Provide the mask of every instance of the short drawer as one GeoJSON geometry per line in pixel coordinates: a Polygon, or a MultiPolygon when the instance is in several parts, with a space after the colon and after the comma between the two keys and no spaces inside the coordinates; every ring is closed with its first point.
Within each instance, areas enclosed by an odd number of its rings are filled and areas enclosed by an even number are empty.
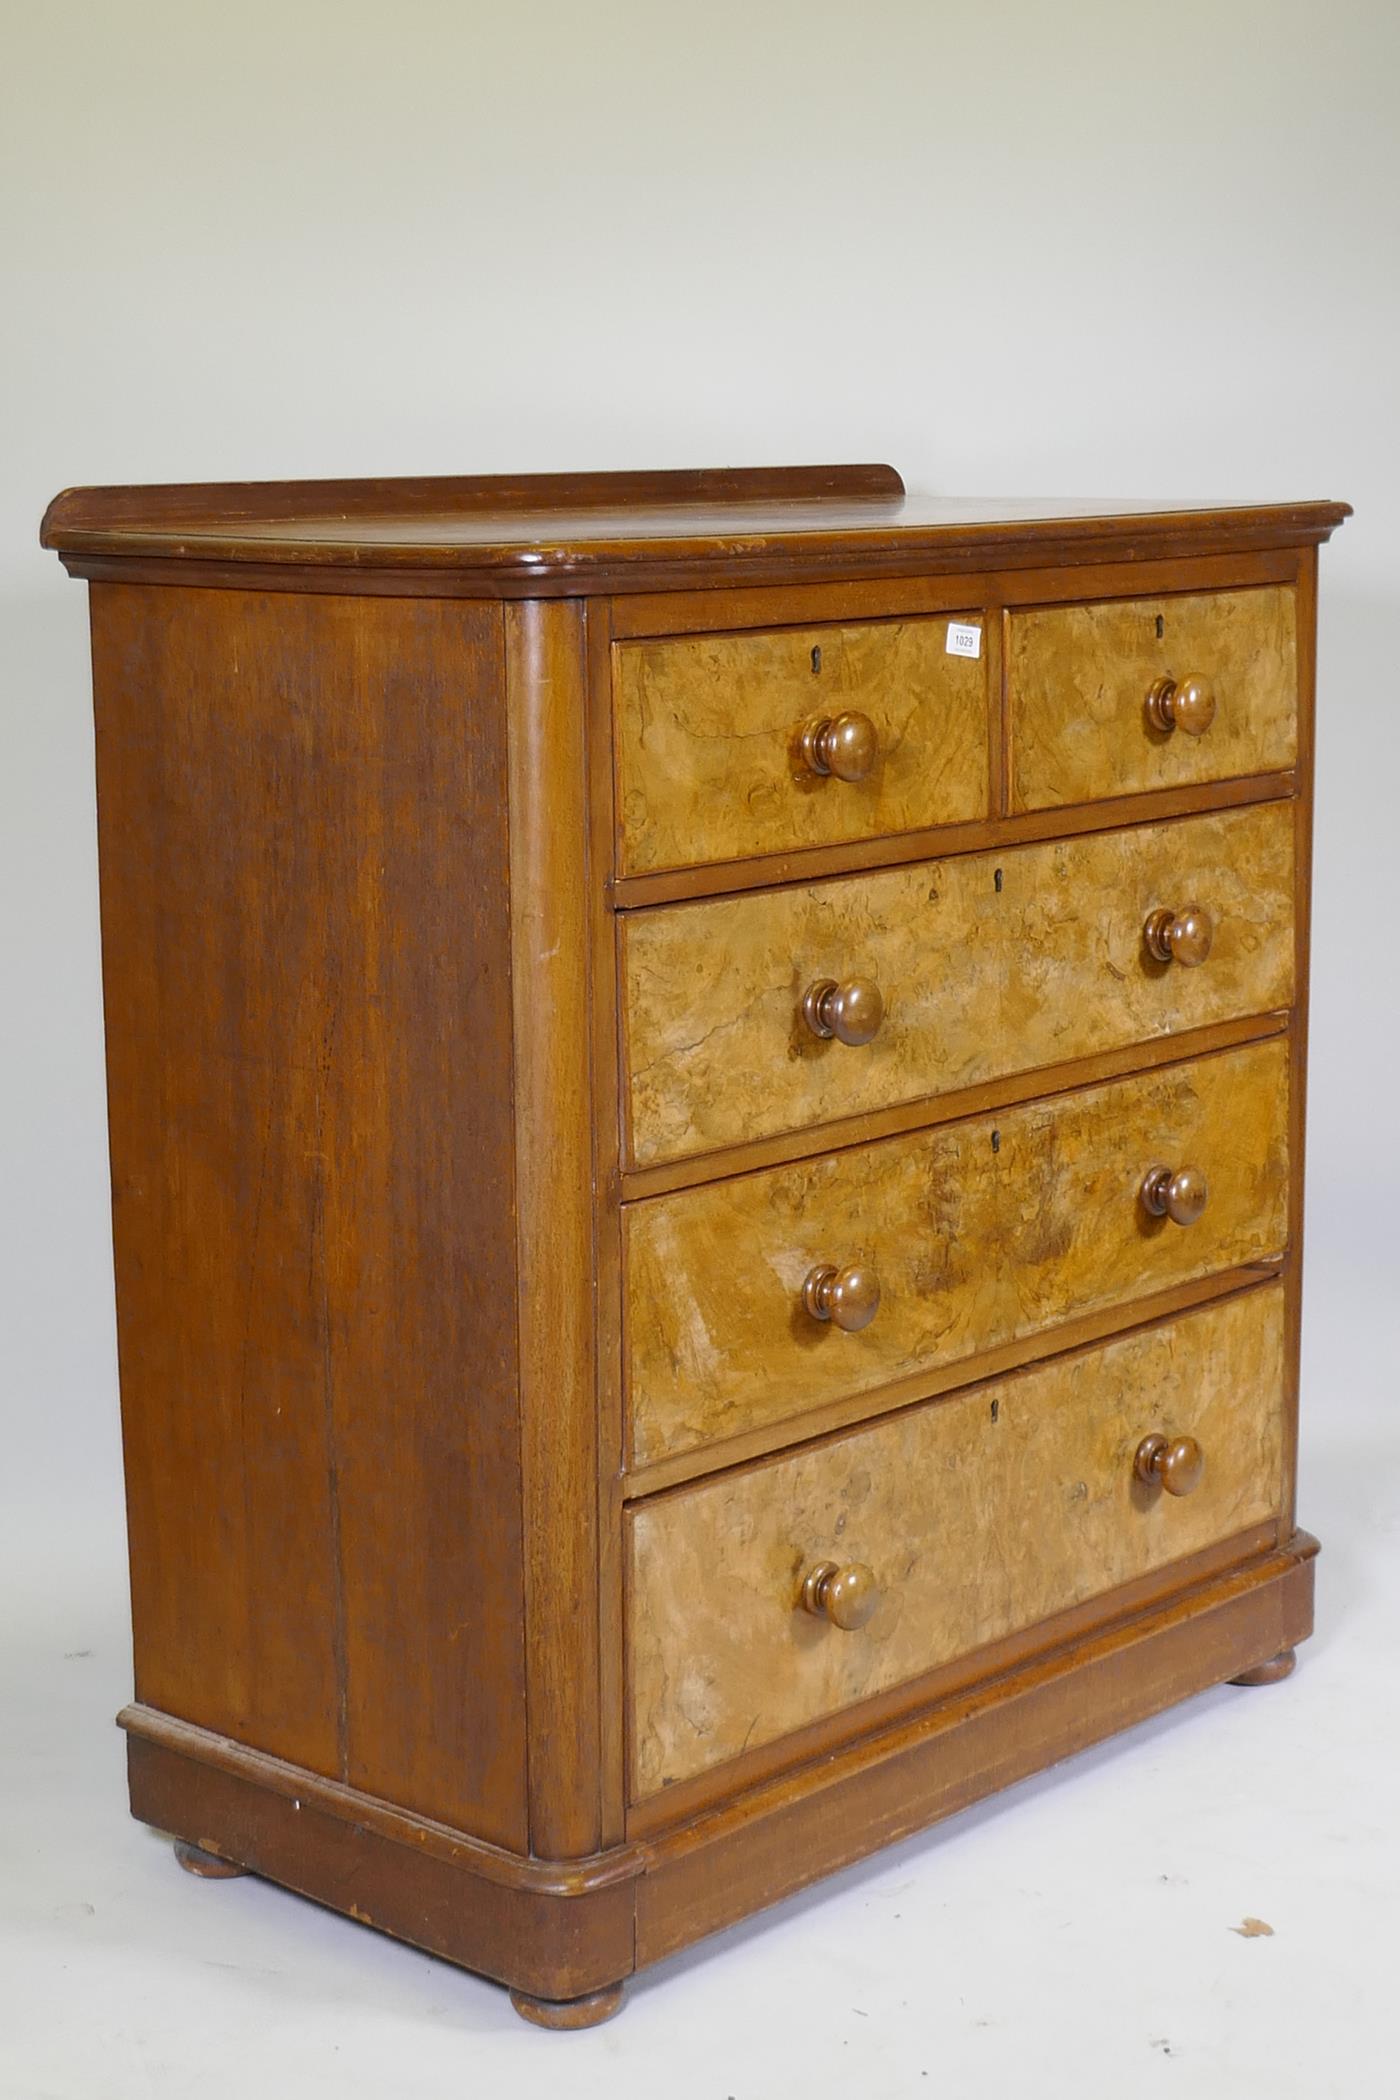
{"type": "Polygon", "coordinates": [[[657,1163],[889,1107],[1208,1024],[1288,1006],[1293,994],[1293,806],[1282,802],[694,904],[662,906],[625,915],[621,933],[629,1157],[637,1166],[657,1163]],[[1178,922],[1185,905],[1200,906],[1213,924],[1209,955],[1196,964],[1204,941],[1180,942],[1175,961],[1151,952],[1147,927],[1178,922]],[[876,1017],[870,996],[832,1005],[848,985],[876,987],[883,1010],[869,1041],[842,1040],[867,1031],[876,1017]]]}
{"type": "Polygon", "coordinates": [[[1077,1316],[1284,1252],[1287,1237],[1288,1047],[1277,1039],[980,1118],[636,1203],[624,1209],[624,1342],[632,1463],[644,1465],[941,1367],[1077,1316]],[[1145,1178],[1159,1166],[1193,1169],[1199,1181],[1176,1219],[1151,1210],[1145,1178]]]}
{"type": "Polygon", "coordinates": [[[1120,795],[1288,769],[1296,759],[1297,661],[1295,594],[1288,586],[1022,610],[1009,615],[1006,661],[1013,811],[1039,810],[1120,795]]]}
{"type": "MultiPolygon", "coordinates": [[[[613,650],[621,872],[634,874],[882,836],[985,816],[990,805],[986,660],[948,652],[949,617],[940,617],[618,643],[613,650]]],[[[980,652],[981,615],[953,616],[976,630],[980,652]]]]}
{"type": "Polygon", "coordinates": [[[631,1784],[635,1800],[1050,1618],[1275,1517],[1282,1499],[1285,1367],[1283,1288],[1268,1283],[1217,1305],[943,1400],[932,1401],[796,1453],[637,1504],[628,1515],[631,1784]]]}

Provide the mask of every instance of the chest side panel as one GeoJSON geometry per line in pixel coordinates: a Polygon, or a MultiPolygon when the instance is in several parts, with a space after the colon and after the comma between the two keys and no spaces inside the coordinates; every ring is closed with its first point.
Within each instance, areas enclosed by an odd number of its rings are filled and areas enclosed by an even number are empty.
{"type": "Polygon", "coordinates": [[[138,1697],[146,1703],[506,1844],[524,1841],[524,1771],[504,724],[499,613],[460,604],[99,585],[93,595],[104,951],[120,1355],[129,1497],[138,1697]]]}

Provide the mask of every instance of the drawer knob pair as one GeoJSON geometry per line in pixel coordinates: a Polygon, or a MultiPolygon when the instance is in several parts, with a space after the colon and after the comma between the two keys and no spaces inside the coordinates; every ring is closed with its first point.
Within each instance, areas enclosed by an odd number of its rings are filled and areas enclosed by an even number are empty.
{"type": "Polygon", "coordinates": [[[1171,907],[1157,908],[1149,914],[1144,924],[1144,943],[1153,960],[1163,963],[1177,963],[1186,968],[1193,968],[1205,963],[1211,952],[1215,928],[1211,914],[1202,906],[1191,902],[1174,911],[1171,907]]]}
{"type": "Polygon", "coordinates": [[[1168,1494],[1179,1497],[1191,1494],[1202,1480],[1205,1462],[1202,1448],[1194,1438],[1184,1435],[1171,1438],[1159,1432],[1147,1435],[1139,1445],[1135,1456],[1134,1471],[1137,1478],[1146,1483],[1160,1485],[1168,1494]]]}
{"type": "Polygon", "coordinates": [[[1145,705],[1146,716],[1151,726],[1160,733],[1168,734],[1179,729],[1190,736],[1200,736],[1211,726],[1216,712],[1216,699],[1214,689],[1209,680],[1198,674],[1191,674],[1179,681],[1166,677],[1156,680],[1150,688],[1145,705]]]}
{"type": "Polygon", "coordinates": [[[848,1333],[859,1332],[870,1324],[879,1308],[881,1297],[879,1279],[872,1268],[854,1262],[840,1269],[830,1263],[814,1267],[803,1282],[802,1296],[804,1307],[813,1318],[832,1324],[848,1333]]]}
{"type": "Polygon", "coordinates": [[[810,771],[822,776],[833,776],[849,783],[861,782],[870,774],[878,756],[878,736],[874,723],[860,711],[849,711],[832,718],[820,718],[808,724],[801,734],[802,755],[810,771]]]}
{"type": "Polygon", "coordinates": [[[830,979],[817,980],[806,990],[802,1002],[803,1016],[813,1033],[824,1040],[834,1038],[849,1046],[858,1047],[869,1043],[878,1031],[884,1016],[883,998],[877,984],[861,977],[840,982],[830,979]]]}
{"type": "Polygon", "coordinates": [[[864,1562],[841,1565],[829,1561],[820,1563],[807,1574],[802,1584],[801,1603],[805,1610],[846,1631],[858,1630],[870,1622],[881,1601],[882,1593],[872,1570],[864,1562]]]}
{"type": "Polygon", "coordinates": [[[1174,1170],[1163,1164],[1150,1168],[1140,1187],[1140,1199],[1145,1210],[1154,1218],[1168,1217],[1180,1227],[1191,1226],[1201,1217],[1208,1199],[1208,1188],[1205,1176],[1197,1167],[1186,1165],[1174,1170]]]}

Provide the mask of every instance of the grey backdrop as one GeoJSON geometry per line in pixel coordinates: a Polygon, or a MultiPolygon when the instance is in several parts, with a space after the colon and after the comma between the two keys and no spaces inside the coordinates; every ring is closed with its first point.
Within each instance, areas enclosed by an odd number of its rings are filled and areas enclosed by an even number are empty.
{"type": "MultiPolygon", "coordinates": [[[[1361,0],[1082,0],[1082,5],[713,0],[700,10],[625,0],[502,6],[246,0],[239,7],[78,1],[8,11],[0,76],[0,422],[0,1614],[17,1640],[47,1586],[118,1597],[124,1580],[108,1234],[90,720],[84,594],[35,543],[45,501],[70,482],[892,458],[912,485],[945,493],[1247,498],[1346,497],[1357,507],[1322,563],[1304,1520],[1314,1513],[1309,1480],[1393,1477],[1400,1117],[1396,1107],[1400,569],[1400,176],[1397,11],[1361,0]],[[1358,1365],[1370,1379],[1379,1441],[1361,1439],[1349,1411],[1358,1365]]],[[[1337,1601],[1359,1548],[1332,1538],[1337,1601]]]]}

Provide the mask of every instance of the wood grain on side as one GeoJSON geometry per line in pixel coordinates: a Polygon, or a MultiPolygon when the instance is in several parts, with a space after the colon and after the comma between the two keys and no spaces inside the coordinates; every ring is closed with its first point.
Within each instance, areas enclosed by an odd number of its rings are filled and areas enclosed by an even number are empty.
{"type": "MultiPolygon", "coordinates": [[[[986,660],[947,653],[948,619],[932,618],[623,643],[614,647],[622,872],[629,874],[841,841],[978,818],[989,813],[986,660]],[[874,724],[878,756],[865,779],[850,781],[813,771],[802,755],[800,735],[809,722],[859,710],[874,724]]],[[[980,610],[964,616],[981,629],[980,610]]]]}
{"type": "Polygon", "coordinates": [[[1284,1252],[1288,1213],[1288,1046],[1273,1041],[970,1121],[628,1206],[624,1212],[627,1364],[633,1464],[644,1464],[819,1407],[850,1392],[870,1390],[1100,1308],[1284,1252]],[[882,1293],[876,1317],[857,1333],[812,1318],[802,1305],[802,1282],[818,1263],[872,1268],[882,1293]],[[1137,1196],[1145,1169],[1158,1162],[1199,1166],[1211,1190],[1204,1215],[1187,1231],[1146,1213],[1137,1196]]]}
{"type": "Polygon", "coordinates": [[[1286,805],[1263,806],[965,856],[817,884],[635,912],[622,922],[622,954],[632,1161],[640,1167],[879,1109],[1291,1003],[1293,981],[1292,810],[1286,805]],[[801,1016],[802,993],[814,980],[872,978],[884,994],[885,1018],[875,1040],[858,1049],[813,1035],[801,1016]],[[1215,950],[1199,969],[1155,963],[1144,949],[1143,926],[1149,910],[1203,904],[1216,920],[1215,950]]]}
{"type": "Polygon", "coordinates": [[[531,1849],[543,1858],[570,1858],[594,1851],[600,1840],[599,1596],[599,1445],[594,1322],[596,1249],[594,1222],[584,625],[578,604],[526,602],[505,612],[510,804],[511,933],[516,1075],[514,1122],[518,1199],[521,1451],[525,1518],[525,1604],[531,1849]]]}
{"type": "Polygon", "coordinates": [[[1280,770],[1293,765],[1297,747],[1296,615],[1293,589],[1274,587],[1013,611],[1009,617],[1008,680],[1012,758],[1012,811],[1056,807],[1099,797],[1280,770]],[[1165,676],[1180,681],[1195,674],[1209,678],[1217,697],[1216,717],[1204,734],[1162,733],[1150,727],[1143,704],[1154,681],[1165,676]]]}
{"type": "Polygon", "coordinates": [[[677,1781],[1240,1531],[1279,1510],[1285,1308],[1274,1284],[1071,1357],[907,1411],[846,1435],[639,1505],[629,1514],[632,1761],[634,1799],[677,1781]],[[849,1633],[800,1609],[803,1574],[823,1561],[868,1564],[884,1595],[865,1628],[849,1633]],[[1137,1443],[1152,1430],[1193,1435],[1206,1452],[1205,1480],[1181,1499],[1134,1479],[1137,1443]]]}
{"type": "Polygon", "coordinates": [[[505,800],[498,612],[449,604],[118,587],[93,591],[103,930],[118,1317],[138,1696],[149,1705],[507,1845],[526,1842],[505,800]]]}

